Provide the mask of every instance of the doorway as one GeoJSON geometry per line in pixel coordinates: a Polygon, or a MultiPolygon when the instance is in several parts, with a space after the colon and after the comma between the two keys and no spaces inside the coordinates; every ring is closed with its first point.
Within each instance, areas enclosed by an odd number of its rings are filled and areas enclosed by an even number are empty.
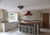
{"type": "Polygon", "coordinates": [[[43,28],[49,28],[49,13],[43,13],[43,28]]]}

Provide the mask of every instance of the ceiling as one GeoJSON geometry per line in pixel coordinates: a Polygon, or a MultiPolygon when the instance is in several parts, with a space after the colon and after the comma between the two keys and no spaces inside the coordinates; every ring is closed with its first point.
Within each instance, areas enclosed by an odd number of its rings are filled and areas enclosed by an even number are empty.
{"type": "Polygon", "coordinates": [[[0,0],[0,9],[6,9],[8,12],[13,11],[19,12],[20,11],[26,11],[33,10],[46,9],[50,9],[50,0],[0,0]],[[18,9],[18,5],[23,5],[24,7],[22,10],[18,9]]]}

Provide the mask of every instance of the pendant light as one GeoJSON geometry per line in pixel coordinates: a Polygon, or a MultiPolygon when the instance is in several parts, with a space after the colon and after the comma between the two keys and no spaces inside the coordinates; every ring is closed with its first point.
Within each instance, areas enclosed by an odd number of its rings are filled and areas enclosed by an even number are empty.
{"type": "Polygon", "coordinates": [[[27,16],[31,16],[33,15],[29,12],[31,11],[26,11],[28,12],[24,15],[27,16]]]}

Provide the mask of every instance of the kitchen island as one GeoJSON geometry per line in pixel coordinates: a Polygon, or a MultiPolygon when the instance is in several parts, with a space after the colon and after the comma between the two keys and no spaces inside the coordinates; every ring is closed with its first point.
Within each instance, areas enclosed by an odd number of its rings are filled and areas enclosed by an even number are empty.
{"type": "Polygon", "coordinates": [[[40,28],[39,24],[41,23],[38,22],[20,22],[19,25],[20,23],[19,27],[19,31],[27,33],[35,34],[39,34],[40,30],[40,28]]]}

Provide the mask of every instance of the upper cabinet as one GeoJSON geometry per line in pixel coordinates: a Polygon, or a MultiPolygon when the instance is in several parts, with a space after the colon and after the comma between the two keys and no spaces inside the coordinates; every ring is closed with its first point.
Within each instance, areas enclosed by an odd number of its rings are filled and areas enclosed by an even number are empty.
{"type": "Polygon", "coordinates": [[[7,21],[8,19],[8,12],[4,10],[0,10],[0,21],[7,21]]]}

